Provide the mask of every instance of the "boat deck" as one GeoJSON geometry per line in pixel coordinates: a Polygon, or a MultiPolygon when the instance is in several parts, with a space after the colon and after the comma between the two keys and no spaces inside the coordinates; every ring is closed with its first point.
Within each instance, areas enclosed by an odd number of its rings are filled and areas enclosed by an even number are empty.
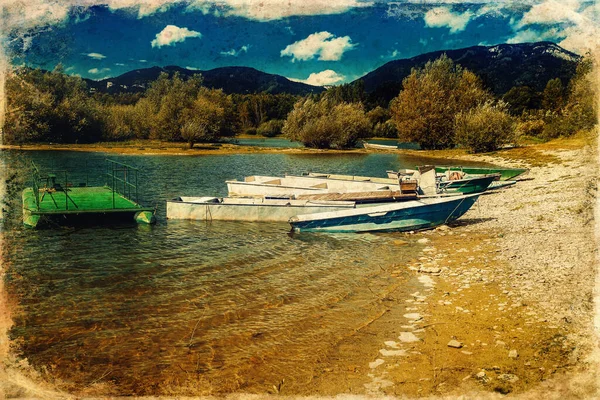
{"type": "Polygon", "coordinates": [[[58,176],[54,173],[41,175],[37,167],[32,162],[32,186],[25,189],[22,194],[23,206],[23,222],[26,227],[36,227],[50,223],[57,224],[74,224],[118,222],[135,221],[139,223],[154,223],[155,219],[152,207],[144,207],[138,203],[138,169],[125,164],[110,160],[106,160],[105,185],[88,186],[87,170],[84,181],[78,173],[72,174],[62,170],[58,176]],[[82,182],[75,185],[71,182],[82,182]]]}
{"type": "Polygon", "coordinates": [[[52,214],[71,214],[121,212],[154,211],[152,207],[143,207],[133,201],[126,198],[112,190],[106,186],[101,187],[77,187],[67,188],[63,190],[56,190],[48,188],[39,188],[39,209],[36,205],[35,194],[31,188],[26,189],[23,195],[24,208],[28,209],[33,214],[39,215],[52,214]]]}

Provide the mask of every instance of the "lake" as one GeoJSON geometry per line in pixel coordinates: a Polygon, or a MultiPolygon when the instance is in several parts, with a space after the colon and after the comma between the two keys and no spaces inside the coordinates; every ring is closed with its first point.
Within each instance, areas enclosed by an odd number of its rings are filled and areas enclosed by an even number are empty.
{"type": "Polygon", "coordinates": [[[14,325],[10,333],[18,351],[36,370],[68,391],[106,384],[106,393],[125,395],[222,393],[234,391],[264,393],[284,377],[291,391],[304,392],[311,377],[339,340],[380,310],[375,293],[395,282],[406,280],[406,293],[411,293],[410,273],[394,278],[387,272],[389,265],[402,265],[419,254],[421,247],[409,234],[290,234],[288,224],[178,221],[165,219],[165,200],[182,195],[226,195],[225,179],[241,179],[247,175],[278,175],[311,171],[385,177],[385,170],[414,166],[424,160],[399,158],[397,154],[250,154],[183,157],[175,156],[122,156],[80,152],[6,151],[2,153],[9,171],[26,169],[33,160],[42,171],[69,170],[90,171],[89,182],[94,185],[93,172],[102,173],[106,157],[140,168],[140,203],[157,207],[157,226],[133,225],[35,230],[23,229],[18,205],[21,187],[7,199],[15,206],[5,222],[6,287],[14,305],[14,325]],[[407,246],[397,247],[398,238],[408,242],[407,246]]]}

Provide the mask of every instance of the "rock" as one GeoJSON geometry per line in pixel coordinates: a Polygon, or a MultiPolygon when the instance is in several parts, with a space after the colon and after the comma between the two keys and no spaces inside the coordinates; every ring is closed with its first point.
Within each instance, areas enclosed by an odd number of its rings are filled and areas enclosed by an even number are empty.
{"type": "Polygon", "coordinates": [[[464,351],[464,350],[460,352],[466,355],[472,355],[473,353],[469,351],[464,351]]]}
{"type": "Polygon", "coordinates": [[[377,359],[374,361],[369,363],[369,368],[373,369],[377,367],[385,362],[383,359],[377,359]]]}
{"type": "Polygon", "coordinates": [[[430,242],[431,241],[427,238],[422,238],[417,240],[417,243],[422,244],[426,244],[430,242]]]}
{"type": "Polygon", "coordinates": [[[408,343],[420,341],[420,340],[414,333],[410,332],[401,332],[399,337],[398,335],[398,339],[402,342],[408,343]]]}
{"type": "Polygon", "coordinates": [[[420,267],[418,271],[418,272],[422,273],[426,273],[437,274],[441,272],[441,268],[437,267],[420,267]]]}
{"type": "Polygon", "coordinates": [[[496,346],[502,346],[502,347],[506,346],[506,343],[502,341],[498,340],[496,342],[496,346]]]}
{"type": "Polygon", "coordinates": [[[404,314],[404,317],[414,322],[422,319],[422,316],[418,313],[406,313],[408,314],[404,314]]]}
{"type": "Polygon", "coordinates": [[[408,243],[407,241],[401,240],[397,239],[399,240],[394,240],[393,243],[394,245],[399,246],[407,245],[408,243]]]}
{"type": "Polygon", "coordinates": [[[392,356],[405,356],[407,355],[405,350],[396,350],[380,349],[379,351],[381,355],[385,357],[392,356]]]}
{"type": "Polygon", "coordinates": [[[486,374],[483,370],[479,372],[474,376],[478,379],[482,379],[486,378],[486,374]]]}
{"type": "Polygon", "coordinates": [[[515,359],[518,358],[518,354],[517,350],[513,349],[512,348],[509,352],[508,357],[511,358],[515,359]]]}
{"type": "Polygon", "coordinates": [[[500,374],[497,378],[506,382],[514,383],[518,381],[519,379],[516,375],[512,374],[500,374]]]}
{"type": "Polygon", "coordinates": [[[462,348],[463,346],[463,344],[462,343],[458,341],[453,339],[454,340],[449,341],[447,345],[448,347],[455,348],[462,348]]]}
{"type": "Polygon", "coordinates": [[[450,227],[446,225],[442,225],[438,227],[435,229],[438,231],[446,231],[450,230],[450,227]]]}

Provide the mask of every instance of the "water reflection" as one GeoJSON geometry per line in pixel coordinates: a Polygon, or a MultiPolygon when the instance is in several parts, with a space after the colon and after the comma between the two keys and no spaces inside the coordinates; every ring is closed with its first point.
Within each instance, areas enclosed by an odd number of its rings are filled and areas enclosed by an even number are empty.
{"type": "MultiPolygon", "coordinates": [[[[35,368],[48,370],[52,378],[66,383],[67,388],[81,388],[101,382],[110,384],[116,394],[188,393],[197,394],[242,390],[262,393],[284,376],[290,387],[300,387],[310,381],[316,363],[340,338],[369,318],[374,306],[374,293],[395,279],[383,272],[382,266],[401,263],[416,255],[417,244],[399,248],[393,244],[396,234],[332,235],[289,235],[288,224],[269,223],[165,221],[164,200],[178,195],[225,194],[224,180],[251,174],[297,173],[314,169],[342,173],[382,175],[386,168],[399,168],[401,164],[396,155],[382,154],[322,157],[269,154],[196,157],[155,157],[133,156],[113,158],[142,168],[142,201],[158,206],[159,222],[156,226],[60,228],[45,230],[26,230],[13,220],[5,253],[7,265],[7,288],[19,305],[11,334],[20,351],[35,368]]],[[[33,160],[43,169],[102,168],[105,155],[64,152],[9,153],[13,165],[33,160]]]]}

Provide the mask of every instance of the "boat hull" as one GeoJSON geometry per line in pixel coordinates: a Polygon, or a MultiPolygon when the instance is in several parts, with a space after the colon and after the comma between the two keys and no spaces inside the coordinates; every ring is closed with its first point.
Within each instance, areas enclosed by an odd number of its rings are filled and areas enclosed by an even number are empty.
{"type": "Polygon", "coordinates": [[[439,183],[439,190],[443,193],[452,193],[452,192],[465,194],[480,193],[486,190],[494,180],[496,180],[498,176],[497,174],[493,174],[474,178],[469,178],[451,181],[443,181],[439,183]]]}
{"type": "Polygon", "coordinates": [[[444,173],[447,171],[461,171],[469,175],[484,175],[500,173],[500,176],[499,180],[510,180],[528,171],[527,169],[509,168],[494,168],[472,167],[450,166],[437,166],[435,169],[437,173],[444,173]]]}
{"type": "Polygon", "coordinates": [[[378,182],[310,177],[287,176],[282,178],[274,177],[253,176],[247,177],[245,181],[226,181],[229,196],[234,197],[262,197],[266,196],[275,197],[290,197],[300,195],[331,193],[362,192],[370,191],[391,190],[400,191],[397,181],[392,181],[386,180],[384,183],[378,182]]]}
{"type": "Polygon", "coordinates": [[[275,200],[253,199],[205,198],[181,197],[167,202],[167,219],[180,219],[209,221],[213,220],[259,222],[287,222],[290,218],[300,214],[308,214],[356,208],[355,202],[327,202],[300,200],[275,200]]]}
{"type": "Polygon", "coordinates": [[[289,220],[294,232],[362,232],[385,231],[410,231],[431,228],[456,220],[467,212],[477,199],[479,194],[463,196],[457,196],[452,198],[411,201],[394,205],[389,205],[342,211],[309,215],[300,215],[289,220]]]}

